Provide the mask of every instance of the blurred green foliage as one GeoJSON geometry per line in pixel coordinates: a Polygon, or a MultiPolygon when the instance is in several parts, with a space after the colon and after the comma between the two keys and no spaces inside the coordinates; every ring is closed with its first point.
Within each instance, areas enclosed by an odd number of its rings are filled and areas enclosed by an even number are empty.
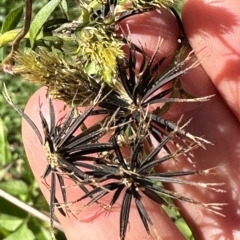
{"type": "MultiPolygon", "coordinates": [[[[9,106],[5,99],[0,95],[0,179],[0,189],[14,196],[23,202],[48,215],[49,207],[45,199],[41,193],[27,161],[23,147],[21,137],[21,118],[17,112],[9,106]]],[[[23,210],[6,200],[0,197],[0,239],[9,240],[29,240],[33,239],[44,240],[50,240],[51,238],[48,222],[44,222],[34,217],[29,213],[23,210]]],[[[2,92],[3,88],[2,82],[5,82],[11,97],[14,102],[19,108],[23,109],[29,97],[38,87],[17,76],[13,76],[6,74],[0,73],[1,84],[0,85],[0,92],[2,92]]],[[[1,0],[0,17],[0,28],[1,30],[7,16],[17,9],[18,10],[24,6],[24,1],[15,1],[1,0]]],[[[0,48],[0,62],[6,57],[10,50],[10,46],[7,45],[0,48]]],[[[34,4],[34,11],[38,12],[41,7],[49,1],[37,1],[34,4]]],[[[63,240],[66,239],[63,233],[57,232],[56,235],[57,239],[63,240]]],[[[19,23],[14,23],[10,26],[11,28],[22,27],[23,23],[21,20],[19,23]]]]}

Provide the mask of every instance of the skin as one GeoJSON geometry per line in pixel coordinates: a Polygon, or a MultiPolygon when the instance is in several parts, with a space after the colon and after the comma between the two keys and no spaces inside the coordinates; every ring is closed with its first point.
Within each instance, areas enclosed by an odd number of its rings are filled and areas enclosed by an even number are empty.
{"type": "MultiPolygon", "coordinates": [[[[197,176],[191,176],[190,181],[194,181],[218,183],[224,183],[224,185],[215,187],[226,191],[218,192],[208,189],[185,186],[169,185],[168,187],[188,197],[207,203],[227,203],[220,211],[225,217],[212,213],[201,207],[193,204],[175,201],[185,219],[191,228],[196,239],[239,239],[240,231],[239,200],[239,173],[240,163],[239,159],[240,127],[239,121],[240,115],[238,91],[240,74],[239,68],[240,36],[239,30],[240,18],[238,11],[240,4],[238,0],[205,1],[201,0],[186,0],[183,9],[183,24],[190,43],[202,65],[192,70],[184,76],[183,81],[184,88],[193,95],[198,97],[212,94],[216,94],[210,101],[203,103],[194,103],[174,104],[168,114],[168,118],[177,121],[182,114],[184,115],[183,123],[193,117],[186,130],[197,136],[201,136],[215,144],[205,146],[206,150],[199,148],[194,152],[193,164],[181,158],[174,162],[169,162],[163,166],[159,166],[158,171],[171,171],[182,169],[205,169],[216,167],[213,174],[197,176]]],[[[119,201],[108,215],[96,205],[92,206],[74,217],[71,213],[68,217],[63,217],[56,210],[55,212],[69,240],[86,239],[118,239],[119,233],[119,201]]],[[[127,20],[131,34],[131,41],[140,42],[142,46],[146,46],[149,54],[154,53],[160,35],[164,40],[158,57],[167,52],[170,56],[179,46],[177,42],[179,35],[178,26],[171,15],[162,10],[162,16],[154,12],[133,17],[127,20]]],[[[49,199],[49,191],[41,178],[46,166],[44,151],[35,134],[27,123],[23,120],[23,141],[30,164],[41,189],[47,200],[49,199]]],[[[144,203],[157,230],[162,239],[185,239],[162,209],[150,200],[143,198],[144,203]]],[[[25,111],[41,130],[41,125],[39,117],[39,101],[42,105],[41,110],[48,116],[48,103],[45,97],[46,89],[42,87],[31,97],[26,107],[25,111]]],[[[134,205],[131,209],[130,219],[126,239],[148,239],[147,235],[134,205]]],[[[68,188],[69,202],[82,194],[77,188],[68,188]]],[[[59,112],[64,105],[60,102],[55,100],[54,105],[59,118],[64,114],[59,112]]],[[[76,211],[81,209],[82,204],[70,208],[76,211]]],[[[97,119],[90,119],[88,125],[97,119]]],[[[109,199],[105,197],[104,202],[108,203],[109,199]]]]}

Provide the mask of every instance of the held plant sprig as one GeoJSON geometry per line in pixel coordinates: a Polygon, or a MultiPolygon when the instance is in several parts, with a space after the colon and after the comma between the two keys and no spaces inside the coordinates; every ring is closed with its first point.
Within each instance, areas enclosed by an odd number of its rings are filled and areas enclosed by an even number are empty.
{"type": "Polygon", "coordinates": [[[90,177],[81,183],[88,184],[95,184],[97,188],[94,188],[75,202],[91,197],[91,199],[79,212],[83,211],[90,206],[106,196],[112,194],[112,196],[108,206],[105,206],[106,209],[111,211],[112,208],[117,201],[119,202],[122,193],[123,199],[121,203],[119,234],[121,240],[125,239],[129,222],[131,206],[134,199],[136,207],[145,229],[148,235],[152,234],[149,227],[150,225],[158,240],[161,239],[158,233],[161,231],[153,223],[142,201],[142,196],[148,197],[155,202],[161,205],[165,205],[171,207],[169,203],[165,201],[164,196],[169,198],[187,202],[201,206],[214,213],[221,215],[219,212],[224,204],[218,203],[204,203],[187,197],[182,194],[172,191],[161,185],[161,183],[168,183],[188,185],[202,188],[206,188],[218,192],[224,192],[218,187],[224,184],[218,183],[212,183],[196,182],[180,179],[184,176],[189,176],[197,174],[203,176],[211,173],[211,169],[173,172],[162,172],[156,173],[153,168],[165,162],[185,154],[198,146],[195,144],[186,148],[180,146],[174,153],[166,153],[163,157],[158,157],[158,153],[163,149],[166,143],[172,139],[177,132],[178,128],[164,138],[154,150],[147,155],[145,152],[143,143],[146,136],[145,122],[143,125],[139,126],[139,130],[135,139],[134,143],[131,147],[131,152],[127,158],[124,158],[117,141],[117,132],[112,138],[115,155],[112,160],[101,164],[96,164],[94,169],[85,173],[90,177]]]}
{"type": "Polygon", "coordinates": [[[41,48],[38,52],[37,49],[27,52],[22,52],[15,53],[15,60],[17,64],[13,69],[13,74],[19,74],[32,81],[48,87],[50,93],[54,98],[64,100],[67,104],[71,104],[74,98],[76,104],[83,105],[89,103],[85,99],[93,100],[97,94],[96,92],[100,89],[99,83],[104,83],[109,87],[113,86],[118,74],[118,69],[117,65],[120,60],[124,61],[124,53],[122,47],[127,43],[124,35],[119,35],[115,33],[115,29],[121,19],[127,17],[118,13],[119,1],[89,1],[80,3],[81,14],[79,19],[64,24],[53,31],[52,41],[52,45],[48,43],[46,45],[44,38],[42,39],[46,48],[41,48]],[[75,49],[70,52],[65,48],[61,46],[75,45],[75,49]],[[57,37],[63,44],[53,44],[57,37]],[[76,88],[78,91],[76,94],[76,88]]]}
{"type": "MultiPolygon", "coordinates": [[[[13,67],[13,72],[48,87],[48,94],[54,98],[63,99],[69,106],[73,101],[75,105],[90,105],[81,115],[76,107],[72,107],[68,115],[63,119],[57,122],[53,102],[49,98],[49,125],[45,114],[40,110],[39,117],[43,130],[43,137],[33,121],[11,101],[5,89],[4,95],[9,103],[29,124],[37,136],[46,154],[46,168],[42,176],[45,182],[50,175],[50,209],[51,227],[53,227],[53,216],[56,207],[64,217],[69,209],[68,193],[65,178],[69,179],[83,191],[83,197],[76,196],[74,203],[89,198],[89,202],[82,209],[99,202],[104,196],[112,194],[111,202],[104,208],[111,209],[123,194],[120,216],[120,239],[125,239],[133,199],[147,234],[151,234],[151,226],[158,239],[158,233],[142,201],[142,196],[148,197],[158,204],[170,206],[164,199],[165,196],[202,206],[217,214],[223,204],[215,203],[203,203],[170,190],[162,185],[162,183],[182,184],[210,189],[219,192],[223,191],[217,187],[222,183],[214,183],[194,182],[182,179],[183,176],[190,176],[196,174],[204,175],[210,173],[212,169],[155,173],[154,167],[179,156],[187,154],[198,146],[209,142],[203,138],[195,136],[185,131],[184,127],[168,120],[164,116],[174,102],[186,102],[207,101],[210,97],[182,99],[179,93],[185,92],[179,89],[180,77],[191,69],[199,64],[199,62],[188,65],[191,54],[183,60],[179,59],[163,72],[159,72],[159,67],[166,58],[156,59],[159,46],[154,54],[149,58],[143,49],[139,49],[127,40],[124,35],[117,35],[114,31],[121,20],[132,15],[162,8],[171,8],[179,0],[133,0],[131,5],[122,6],[126,1],[109,0],[105,1],[82,1],[80,5],[81,15],[79,19],[63,25],[56,29],[51,37],[35,41],[35,47],[40,42],[46,47],[39,50],[34,49],[27,53],[12,51],[11,58],[14,54],[17,65],[13,67]],[[90,115],[106,114],[104,121],[84,130],[79,134],[77,131],[90,115]],[[150,143],[153,136],[160,144],[147,155],[144,143],[150,143]],[[111,133],[111,141],[102,143],[98,141],[103,135],[111,133]],[[127,147],[132,153],[124,159],[121,147],[127,147]],[[137,54],[143,55],[139,70],[137,66],[137,54]],[[124,56],[122,46],[127,46],[129,50],[129,57],[124,56]],[[175,151],[171,152],[168,147],[170,142],[175,144],[175,151]],[[167,150],[164,156],[158,158],[158,153],[163,149],[167,150]],[[60,185],[61,199],[57,197],[57,185],[60,185]],[[180,145],[175,141],[178,136],[185,144],[180,145]],[[68,51],[67,47],[75,47],[74,51],[68,51]],[[61,44],[53,44],[57,38],[61,44]],[[154,108],[155,103],[159,105],[158,109],[154,108]]],[[[28,17],[25,26],[30,25],[28,17]]]]}

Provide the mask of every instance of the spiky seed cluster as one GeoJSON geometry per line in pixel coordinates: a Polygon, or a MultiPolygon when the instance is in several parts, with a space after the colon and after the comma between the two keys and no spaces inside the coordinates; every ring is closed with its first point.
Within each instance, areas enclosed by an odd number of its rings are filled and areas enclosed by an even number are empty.
{"type": "MultiPolygon", "coordinates": [[[[67,200],[66,191],[64,185],[64,175],[68,175],[74,182],[78,182],[86,178],[86,174],[76,166],[82,166],[86,167],[88,165],[78,163],[77,165],[73,164],[80,159],[87,161],[92,158],[88,156],[90,154],[103,152],[112,150],[113,146],[111,142],[102,143],[98,143],[98,139],[107,133],[110,129],[106,126],[102,126],[101,124],[95,125],[76,135],[76,132],[84,122],[97,102],[93,103],[82,115],[78,113],[76,117],[73,115],[78,112],[76,108],[72,108],[64,122],[58,122],[56,126],[56,120],[54,108],[51,99],[49,99],[49,106],[50,122],[49,126],[46,119],[43,115],[42,111],[39,112],[44,134],[42,138],[40,131],[32,120],[20,109],[13,104],[5,88],[4,95],[9,104],[27,121],[36,134],[45,151],[47,166],[45,171],[42,176],[44,180],[50,173],[51,175],[50,193],[51,191],[50,202],[51,226],[53,225],[54,206],[59,205],[55,196],[56,188],[56,176],[59,182],[63,200],[66,204],[67,200]]],[[[88,192],[84,185],[79,187],[86,193],[88,192]]],[[[60,212],[65,215],[64,211],[59,207],[60,212]]],[[[106,117],[105,121],[108,122],[106,117]]]]}
{"type": "Polygon", "coordinates": [[[120,239],[125,239],[131,209],[132,201],[134,201],[146,231],[150,235],[150,231],[149,224],[159,240],[160,238],[156,229],[142,201],[143,196],[147,197],[159,204],[169,207],[169,203],[165,201],[164,197],[181,200],[204,207],[210,211],[217,213],[221,208],[222,204],[206,204],[189,198],[181,194],[169,190],[163,187],[160,183],[169,183],[190,185],[198,187],[208,188],[215,191],[223,191],[218,188],[221,184],[192,182],[181,179],[182,176],[186,176],[198,174],[207,174],[211,170],[200,170],[173,172],[162,172],[156,173],[153,167],[175,158],[192,150],[195,146],[185,148],[181,147],[172,153],[167,153],[163,156],[159,158],[158,153],[163,149],[165,145],[175,135],[176,130],[163,139],[161,143],[150,153],[146,154],[143,143],[146,136],[146,126],[144,123],[140,125],[134,142],[130,148],[131,153],[127,159],[124,158],[118,143],[117,137],[119,133],[117,129],[111,140],[114,148],[114,153],[110,161],[103,162],[95,164],[93,170],[85,172],[89,177],[82,181],[82,184],[94,184],[97,186],[75,201],[77,202],[90,197],[91,199],[79,212],[102,199],[105,195],[112,195],[111,199],[109,203],[105,208],[111,210],[115,203],[121,199],[120,224],[119,230],[120,232],[120,239]],[[121,197],[122,193],[123,199],[121,197]]]}
{"type": "MultiPolygon", "coordinates": [[[[123,60],[118,58],[118,75],[112,91],[98,104],[102,109],[93,111],[92,114],[107,114],[111,116],[118,108],[118,113],[116,117],[117,124],[123,123],[127,121],[131,120],[130,134],[126,137],[129,138],[143,121],[148,126],[147,131],[159,142],[161,142],[163,136],[168,134],[177,128],[177,132],[182,138],[191,142],[195,142],[201,145],[209,142],[199,137],[194,136],[183,129],[179,128],[177,124],[166,119],[163,116],[167,108],[170,108],[172,102],[208,101],[209,97],[205,97],[196,99],[186,99],[178,98],[178,93],[179,89],[175,89],[175,84],[179,81],[179,77],[184,74],[189,70],[195,66],[184,66],[191,56],[191,54],[183,61],[175,58],[174,64],[163,72],[159,72],[159,68],[164,61],[164,58],[160,59],[155,64],[157,51],[149,60],[144,52],[144,51],[137,53],[143,57],[139,71],[136,66],[136,50],[133,44],[130,44],[129,49],[129,57],[123,60]],[[163,106],[151,111],[156,103],[163,106]],[[172,83],[170,87],[168,83],[172,83]]],[[[124,125],[121,129],[124,136],[129,125],[124,125]]],[[[150,137],[148,142],[151,144],[150,137]]]]}
{"type": "MultiPolygon", "coordinates": [[[[167,189],[162,183],[184,184],[221,191],[215,187],[222,185],[217,183],[198,183],[184,180],[180,177],[197,174],[208,174],[211,170],[199,170],[155,173],[154,167],[177,157],[188,153],[197,147],[209,142],[202,138],[193,135],[185,131],[185,124],[180,127],[180,121],[176,123],[170,121],[163,116],[168,110],[173,102],[183,102],[206,101],[209,97],[185,99],[180,93],[189,97],[181,87],[180,77],[200,62],[188,66],[187,62],[191,58],[191,54],[183,60],[178,55],[173,63],[163,72],[159,72],[159,68],[166,58],[156,59],[160,45],[156,48],[156,52],[150,57],[145,53],[143,48],[139,48],[122,36],[118,36],[113,32],[119,20],[129,16],[129,12],[122,12],[122,1],[110,0],[108,1],[89,1],[83,4],[80,18],[76,21],[63,25],[56,29],[54,34],[63,33],[69,34],[69,39],[63,42],[76,44],[75,55],[73,56],[60,47],[49,52],[50,47],[40,49],[38,53],[34,51],[27,53],[17,53],[15,57],[18,64],[14,69],[14,73],[18,73],[32,81],[47,86],[50,97],[49,106],[50,124],[47,123],[46,118],[40,110],[40,116],[44,134],[43,138],[33,121],[23,112],[13,104],[5,90],[5,96],[7,100],[29,124],[35,132],[45,150],[47,166],[43,175],[44,179],[51,175],[50,198],[51,227],[55,205],[65,215],[64,207],[89,198],[89,202],[82,209],[96,203],[105,208],[110,210],[123,194],[120,217],[120,239],[125,239],[132,200],[134,201],[146,231],[150,235],[150,225],[158,238],[157,231],[142,201],[143,195],[162,205],[168,205],[163,196],[200,205],[216,213],[221,209],[221,204],[215,203],[203,203],[167,189]],[[75,105],[89,105],[83,113],[78,112],[77,107],[72,107],[66,119],[56,123],[55,113],[51,97],[64,100],[69,106],[73,101],[75,105]],[[83,192],[83,196],[76,196],[76,200],[71,203],[68,202],[64,178],[66,174],[83,192]],[[89,116],[103,114],[105,119],[78,134],[78,130],[83,125],[89,116]],[[145,148],[145,143],[150,146],[152,137],[156,139],[159,145],[148,154],[145,148]],[[60,184],[63,204],[56,197],[56,178],[60,184]],[[105,206],[99,201],[108,194],[113,194],[109,205],[105,206]],[[124,159],[122,151],[123,146],[128,148],[131,153],[124,159]],[[105,134],[110,135],[109,141],[102,143],[98,140],[105,134]],[[137,54],[143,58],[138,70],[136,61],[137,54]],[[129,51],[128,57],[124,55],[122,49],[123,44],[129,51]],[[170,142],[176,145],[176,149],[172,152],[169,147],[170,142]],[[175,141],[177,137],[184,141],[180,143],[175,141]],[[158,109],[153,107],[158,104],[158,109]],[[160,152],[162,157],[157,157],[160,152]]],[[[143,1],[133,0],[132,5],[134,14],[162,7],[170,7],[178,1],[165,0],[143,1]]]]}

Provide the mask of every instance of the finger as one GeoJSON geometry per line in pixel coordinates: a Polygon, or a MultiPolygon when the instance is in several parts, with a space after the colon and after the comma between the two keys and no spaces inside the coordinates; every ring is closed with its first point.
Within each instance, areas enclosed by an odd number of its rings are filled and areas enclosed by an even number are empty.
{"type": "MultiPolygon", "coordinates": [[[[222,212],[226,217],[218,216],[192,204],[180,202],[177,203],[190,226],[194,232],[197,239],[218,239],[221,237],[224,239],[236,239],[240,230],[238,225],[239,217],[237,212],[239,208],[239,182],[238,171],[239,167],[238,154],[238,147],[240,139],[237,133],[239,132],[239,124],[235,116],[236,112],[232,113],[226,104],[226,98],[219,95],[220,85],[216,84],[215,80],[218,72],[227,60],[220,47],[216,48],[214,54],[212,54],[213,45],[217,44],[214,33],[209,32],[208,25],[209,23],[213,32],[217,26],[216,21],[212,26],[211,22],[217,14],[221,14],[218,5],[212,8],[211,4],[200,1],[192,1],[188,0],[184,8],[183,15],[185,30],[190,37],[191,44],[194,48],[199,58],[207,55],[203,54],[205,49],[211,50],[203,62],[204,67],[211,78],[200,68],[195,68],[182,78],[185,89],[195,96],[202,96],[212,94],[217,95],[207,103],[185,104],[176,104],[171,110],[172,113],[175,109],[185,114],[185,119],[193,118],[188,128],[189,132],[195,135],[204,137],[215,144],[212,146],[206,146],[208,150],[198,149],[194,153],[194,162],[196,170],[219,166],[215,175],[190,177],[189,181],[206,182],[225,183],[222,189],[226,190],[226,193],[216,192],[206,189],[202,189],[184,186],[170,186],[176,191],[184,194],[184,196],[198,200],[204,203],[227,203],[222,212]],[[213,14],[213,8],[219,10],[213,14]],[[211,61],[207,62],[210,54],[211,61]],[[209,13],[209,21],[206,20],[209,13]],[[202,16],[198,15],[202,12],[202,16]],[[208,42],[209,39],[213,40],[208,42]]],[[[174,171],[184,169],[192,169],[193,165],[184,159],[179,159],[177,163],[168,163],[162,170],[166,169],[174,171]]],[[[223,92],[232,97],[232,93],[231,88],[226,87],[223,92]]],[[[227,80],[229,74],[231,79],[231,72],[226,72],[225,77],[227,80]]],[[[221,1],[221,3],[227,3],[231,7],[231,1],[221,1]]],[[[219,19],[230,19],[221,17],[219,19]]]]}
{"type": "MultiPolygon", "coordinates": [[[[67,238],[72,240],[81,238],[81,237],[89,239],[112,239],[119,235],[118,227],[120,206],[119,208],[120,201],[118,202],[110,214],[110,216],[106,216],[106,212],[100,209],[98,205],[93,205],[78,215],[74,216],[70,213],[68,217],[63,217],[56,209],[55,212],[59,220],[62,225],[67,238]]],[[[43,179],[41,178],[46,168],[47,163],[46,162],[45,150],[41,145],[36,135],[25,120],[23,123],[23,140],[29,162],[32,169],[42,191],[47,200],[49,201],[50,197],[49,189],[43,184],[43,179]]],[[[176,236],[182,239],[182,236],[171,221],[166,215],[164,211],[160,209],[160,206],[144,199],[144,202],[148,211],[156,226],[160,226],[162,239],[169,239],[170,236],[176,236]]],[[[46,88],[41,88],[30,99],[26,107],[25,112],[34,122],[41,131],[42,128],[39,115],[39,103],[41,103],[41,110],[44,116],[49,116],[48,101],[45,97],[46,95],[46,88]]],[[[148,239],[136,209],[133,205],[131,210],[130,225],[130,230],[127,234],[129,239],[138,239],[141,235],[141,239],[148,239]]],[[[67,189],[67,198],[69,202],[76,200],[82,196],[81,190],[75,187],[67,189]]],[[[63,108],[65,103],[58,101],[54,101],[54,106],[57,118],[56,121],[64,115],[63,108]]],[[[81,203],[74,205],[71,210],[74,212],[80,210],[86,202],[81,203]]],[[[68,181],[65,185],[74,186],[73,182],[68,181]]],[[[110,200],[110,196],[109,198],[105,198],[104,203],[108,204],[110,200]]],[[[57,195],[57,199],[62,199],[59,193],[59,189],[58,187],[57,195]]],[[[47,178],[47,182],[49,183],[49,178],[47,178]]]]}
{"type": "Polygon", "coordinates": [[[194,49],[199,59],[205,58],[202,64],[205,70],[210,77],[213,83],[227,104],[234,113],[239,120],[240,118],[240,100],[239,95],[240,73],[239,69],[240,61],[240,34],[239,30],[240,24],[240,18],[238,9],[240,8],[240,2],[236,0],[212,1],[196,0],[187,0],[184,5],[182,15],[186,33],[189,39],[191,45],[194,49]]]}
{"type": "MultiPolygon", "coordinates": [[[[192,120],[186,130],[196,136],[203,136],[215,145],[206,145],[206,150],[200,148],[193,151],[194,158],[192,158],[193,164],[182,158],[177,159],[177,163],[173,161],[169,161],[165,166],[161,166],[157,171],[166,171],[199,170],[217,167],[213,174],[194,176],[185,179],[192,182],[207,183],[224,183],[225,185],[215,187],[225,190],[225,193],[220,192],[216,192],[206,188],[194,187],[183,185],[168,186],[178,193],[182,194],[186,197],[197,200],[203,203],[226,203],[229,205],[223,206],[223,210],[219,212],[225,215],[225,217],[209,212],[200,206],[180,201],[176,203],[187,222],[193,231],[197,239],[218,239],[220,235],[224,239],[233,239],[233,235],[238,234],[239,228],[238,221],[240,220],[237,211],[239,204],[238,198],[239,194],[239,178],[238,171],[239,167],[238,148],[240,140],[238,133],[240,130],[239,123],[218,94],[207,75],[199,68],[193,70],[191,74],[184,76],[183,82],[190,85],[184,86],[192,93],[194,92],[196,96],[205,96],[209,91],[217,95],[208,102],[192,104],[192,103],[181,104],[178,108],[184,115],[184,122],[192,118],[192,120]]],[[[178,104],[174,105],[176,109],[178,104]]]]}
{"type": "Polygon", "coordinates": [[[175,18],[165,9],[161,9],[160,13],[156,11],[148,12],[130,17],[120,22],[120,28],[122,33],[136,45],[141,48],[150,56],[154,53],[158,46],[160,40],[162,39],[163,41],[156,56],[156,61],[163,57],[167,57],[163,64],[162,68],[164,68],[171,62],[175,55],[176,50],[180,47],[178,40],[181,36],[181,33],[175,18]]]}
{"type": "MultiPolygon", "coordinates": [[[[118,202],[108,218],[103,211],[99,211],[99,205],[94,205],[74,218],[70,213],[68,218],[61,216],[56,210],[56,213],[64,229],[68,239],[78,239],[82,237],[89,239],[113,239],[119,235],[119,214],[121,202],[118,202]]],[[[32,168],[42,190],[45,195],[47,200],[49,199],[49,190],[41,183],[41,178],[46,166],[46,160],[44,150],[37,140],[35,134],[26,122],[23,122],[23,139],[29,161],[32,168]]],[[[174,238],[183,239],[182,234],[177,229],[173,223],[160,207],[160,206],[147,199],[143,198],[144,203],[156,228],[162,239],[167,239],[174,238]]],[[[138,22],[136,18],[140,17],[140,19],[143,17],[154,20],[154,25],[152,25],[157,31],[154,36],[150,39],[154,48],[152,51],[154,51],[159,37],[159,28],[163,33],[163,37],[166,36],[165,45],[168,41],[167,39],[174,39],[170,37],[173,26],[166,25],[163,20],[159,20],[161,16],[155,12],[151,14],[147,12],[147,18],[146,15],[136,16],[128,20],[133,22],[128,24],[132,34],[134,31],[132,26],[138,22]]],[[[44,97],[46,93],[44,89],[40,89],[30,100],[25,109],[26,112],[36,124],[41,129],[40,119],[38,115],[39,109],[39,95],[41,100],[43,113],[48,117],[47,102],[44,97]]],[[[130,229],[127,234],[127,239],[148,239],[138,213],[134,205],[133,205],[131,209],[129,225],[130,229]]],[[[80,197],[82,193],[76,188],[72,189],[69,189],[67,195],[70,202],[72,199],[76,199],[76,195],[80,197]]],[[[176,37],[174,47],[172,43],[173,40],[165,47],[174,52],[178,46],[176,37]]],[[[141,38],[140,31],[133,36],[132,35],[132,40],[137,42],[141,38]]],[[[62,106],[54,103],[57,114],[62,107],[62,106]]],[[[167,18],[167,21],[173,18],[170,13],[167,18]]],[[[110,197],[104,199],[109,204],[110,197]]],[[[80,203],[74,208],[80,208],[82,203],[80,203]]],[[[140,29],[143,29],[140,23],[139,25],[140,29]]],[[[143,20],[142,25],[146,24],[143,20]]],[[[175,29],[177,29],[176,25],[175,21],[175,29]]],[[[149,27],[148,29],[152,31],[149,27]]]]}

